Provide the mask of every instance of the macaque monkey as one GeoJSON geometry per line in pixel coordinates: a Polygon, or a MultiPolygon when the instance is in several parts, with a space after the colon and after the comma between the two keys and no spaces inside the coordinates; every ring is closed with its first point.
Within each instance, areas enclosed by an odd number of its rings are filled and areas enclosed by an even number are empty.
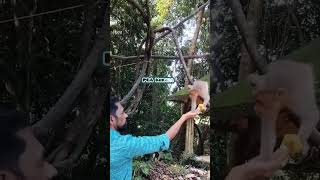
{"type": "MultiPolygon", "coordinates": [[[[287,60],[279,60],[268,65],[267,69],[267,73],[263,75],[251,74],[248,78],[254,90],[254,94],[265,91],[275,92],[278,100],[280,100],[281,108],[287,108],[299,118],[300,122],[298,133],[303,145],[303,155],[307,154],[309,147],[307,141],[311,134],[320,134],[315,128],[318,122],[319,116],[318,108],[316,102],[314,87],[314,81],[313,70],[310,65],[287,60]]],[[[260,156],[264,159],[269,159],[273,151],[275,145],[276,131],[276,121],[277,117],[262,117],[261,121],[261,137],[260,156]]]]}
{"type": "Polygon", "coordinates": [[[194,85],[188,85],[189,91],[189,96],[191,99],[191,111],[192,111],[196,110],[197,106],[197,104],[199,104],[203,102],[205,109],[209,104],[210,98],[209,94],[208,83],[204,81],[199,80],[195,80],[193,84],[194,85]]]}

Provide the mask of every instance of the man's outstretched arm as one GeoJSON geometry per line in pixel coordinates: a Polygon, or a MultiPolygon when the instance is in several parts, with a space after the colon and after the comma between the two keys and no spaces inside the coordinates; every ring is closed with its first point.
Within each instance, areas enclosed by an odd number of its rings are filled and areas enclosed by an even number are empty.
{"type": "Polygon", "coordinates": [[[198,111],[194,112],[191,112],[191,111],[187,113],[182,115],[180,119],[172,126],[168,129],[166,133],[168,136],[170,140],[170,141],[176,136],[184,122],[195,117],[195,116],[199,114],[199,112],[198,111]]]}
{"type": "Polygon", "coordinates": [[[194,113],[193,112],[189,112],[181,116],[181,118],[172,126],[169,129],[166,133],[158,136],[145,136],[139,137],[129,136],[125,136],[124,143],[126,143],[127,150],[129,153],[129,157],[139,156],[156,152],[166,150],[169,148],[170,142],[177,134],[179,131],[183,123],[189,119],[193,118],[199,113],[198,111],[194,113]]]}

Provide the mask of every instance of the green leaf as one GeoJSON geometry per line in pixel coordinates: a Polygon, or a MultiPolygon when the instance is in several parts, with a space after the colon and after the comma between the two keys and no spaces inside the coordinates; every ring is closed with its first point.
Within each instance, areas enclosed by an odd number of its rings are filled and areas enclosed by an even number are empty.
{"type": "Polygon", "coordinates": [[[146,165],[141,168],[143,169],[141,169],[143,174],[148,175],[149,175],[149,173],[150,167],[146,165]]]}

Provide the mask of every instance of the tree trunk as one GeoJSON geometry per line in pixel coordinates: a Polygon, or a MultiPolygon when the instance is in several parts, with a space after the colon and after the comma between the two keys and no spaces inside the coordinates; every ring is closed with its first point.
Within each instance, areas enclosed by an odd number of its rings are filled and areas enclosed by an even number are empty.
{"type": "MultiPolygon", "coordinates": [[[[158,122],[158,119],[159,115],[158,117],[159,108],[158,101],[159,97],[158,90],[159,92],[157,84],[152,84],[152,121],[154,122],[158,122]]],[[[157,61],[153,62],[153,76],[156,76],[157,74],[157,62],[155,62],[157,61]]]]}
{"type": "MultiPolygon", "coordinates": [[[[258,30],[258,20],[260,19],[262,7],[262,2],[254,0],[253,0],[251,1],[250,2],[249,7],[247,15],[247,23],[250,24],[251,38],[253,44],[254,42],[254,46],[257,46],[257,39],[256,35],[258,30]]],[[[245,80],[248,75],[254,71],[254,63],[251,58],[248,52],[244,43],[242,43],[241,46],[241,57],[239,67],[238,81],[245,80]]],[[[228,160],[227,165],[228,163],[229,168],[231,168],[239,162],[242,157],[236,156],[243,153],[240,152],[235,152],[240,150],[237,148],[237,144],[240,140],[238,134],[232,133],[228,144],[228,160]]],[[[240,138],[242,137],[244,136],[240,136],[240,138]]]]}
{"type": "MultiPolygon", "coordinates": [[[[252,41],[254,41],[257,47],[257,37],[258,31],[259,21],[261,17],[263,9],[263,2],[259,0],[251,0],[250,2],[248,11],[247,16],[247,21],[252,31],[252,41]]],[[[244,43],[242,43],[241,46],[241,56],[239,68],[239,72],[238,81],[246,79],[247,76],[251,73],[255,71],[254,67],[254,63],[249,54],[246,48],[244,43]]]]}
{"type": "Polygon", "coordinates": [[[74,102],[82,90],[87,84],[91,78],[92,75],[97,66],[98,62],[97,59],[100,59],[101,53],[105,46],[105,39],[103,39],[105,32],[103,27],[98,37],[94,46],[91,51],[86,60],[70,85],[58,101],[41,120],[34,125],[35,128],[40,128],[37,130],[44,129],[45,131],[45,135],[49,135],[47,130],[51,129],[55,129],[55,128],[60,126],[63,122],[63,117],[69,112],[72,107],[73,102],[74,102]]]}
{"type": "MultiPolygon", "coordinates": [[[[224,37],[223,38],[224,31],[224,27],[220,25],[224,23],[226,15],[226,6],[225,1],[215,1],[211,0],[209,8],[210,16],[210,27],[209,31],[210,37],[210,53],[211,55],[209,59],[210,67],[210,81],[211,79],[210,88],[210,94],[211,96],[215,94],[217,90],[225,90],[225,81],[224,76],[219,67],[218,68],[218,63],[221,59],[221,54],[223,45],[224,37]]],[[[226,162],[226,152],[225,148],[226,144],[226,135],[225,131],[221,131],[218,126],[221,121],[221,117],[214,113],[214,109],[210,108],[210,116],[216,118],[211,119],[210,126],[211,131],[210,136],[210,156],[212,157],[210,162],[210,166],[212,170],[210,173],[213,179],[224,179],[226,174],[225,173],[227,169],[226,162]]]]}
{"type": "MultiPolygon", "coordinates": [[[[193,154],[194,152],[193,148],[194,136],[194,120],[190,120],[186,122],[186,137],[185,150],[185,154],[193,154]]],[[[192,39],[191,46],[189,49],[188,54],[190,56],[194,55],[196,51],[196,47],[197,41],[201,27],[204,11],[204,9],[203,9],[197,13],[197,19],[196,28],[192,39]]],[[[187,61],[187,74],[193,74],[191,73],[192,69],[192,61],[193,60],[189,59],[187,61]]],[[[187,82],[189,82],[187,77],[185,77],[185,87],[187,87],[189,83],[187,82]]]]}
{"type": "Polygon", "coordinates": [[[198,125],[196,124],[194,124],[195,127],[197,131],[198,135],[199,141],[196,152],[197,155],[203,155],[204,153],[204,139],[202,135],[201,131],[198,125]]]}
{"type": "MultiPolygon", "coordinates": [[[[247,22],[250,26],[251,36],[250,35],[251,41],[251,43],[254,43],[256,47],[258,43],[257,40],[257,36],[259,29],[259,22],[262,14],[263,8],[263,2],[259,0],[251,0],[250,2],[248,11],[247,16],[247,22]]],[[[244,43],[242,43],[241,46],[241,57],[239,66],[239,70],[238,81],[241,81],[246,79],[249,74],[255,71],[254,67],[254,63],[248,52],[244,43]]],[[[242,154],[246,154],[246,152],[235,152],[240,150],[238,149],[240,148],[236,148],[239,141],[243,141],[241,138],[246,136],[240,136],[237,134],[232,133],[229,145],[229,149],[228,153],[230,158],[228,163],[229,167],[231,167],[237,164],[237,162],[241,162],[243,156],[238,156],[236,155],[242,154]]],[[[244,149],[243,147],[242,151],[246,151],[245,147],[244,149]]]]}
{"type": "MultiPolygon", "coordinates": [[[[228,0],[228,2],[231,8],[241,35],[243,39],[243,41],[247,49],[250,56],[254,61],[255,67],[258,71],[260,73],[265,73],[266,71],[266,61],[261,55],[258,50],[256,40],[256,31],[257,30],[253,29],[255,23],[251,21],[247,21],[245,15],[244,15],[242,7],[239,1],[240,0],[228,0]]],[[[254,11],[258,12],[262,11],[258,9],[257,10],[253,9],[254,11]]],[[[252,7],[255,8],[257,7],[252,7]]]]}

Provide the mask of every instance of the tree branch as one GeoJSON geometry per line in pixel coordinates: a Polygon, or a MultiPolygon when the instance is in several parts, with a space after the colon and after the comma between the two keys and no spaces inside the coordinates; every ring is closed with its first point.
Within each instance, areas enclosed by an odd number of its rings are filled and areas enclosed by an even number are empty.
{"type": "Polygon", "coordinates": [[[105,46],[105,41],[106,24],[105,22],[99,34],[96,39],[95,44],[91,50],[85,62],[67,89],[58,101],[41,120],[34,125],[35,128],[46,129],[44,130],[54,129],[60,125],[63,121],[64,116],[70,109],[73,103],[80,93],[82,89],[86,86],[90,79],[98,63],[97,59],[100,59],[101,53],[105,46]]]}
{"type": "MultiPolygon", "coordinates": [[[[196,28],[194,32],[193,37],[191,41],[191,45],[188,51],[188,55],[191,56],[193,56],[195,54],[197,45],[197,41],[200,31],[202,23],[204,11],[204,9],[202,9],[197,13],[196,24],[196,28]]],[[[190,75],[192,71],[192,61],[193,60],[189,59],[187,61],[187,71],[190,75]]],[[[187,77],[185,77],[185,87],[187,87],[189,83],[187,77]]]]}
{"type": "MultiPolygon", "coordinates": [[[[126,104],[130,98],[131,98],[138,88],[143,76],[144,76],[148,65],[147,61],[149,61],[152,53],[151,53],[154,43],[154,33],[150,24],[151,22],[149,9],[147,9],[147,12],[145,22],[147,26],[147,35],[145,41],[146,42],[145,46],[144,59],[144,63],[141,72],[140,76],[136,80],[133,86],[127,94],[120,102],[122,104],[126,104]]],[[[139,102],[141,98],[144,90],[144,88],[142,89],[140,89],[141,96],[139,100],[139,102]]],[[[148,4],[148,0],[146,2],[146,7],[149,8],[148,4]]],[[[142,48],[141,44],[139,48],[139,51],[140,51],[140,48],[142,48]]],[[[141,41],[144,42],[144,41],[145,40],[141,41]]],[[[139,56],[139,55],[137,56],[138,58],[139,56]]],[[[140,54],[140,52],[137,52],[139,53],[140,54]]]]}
{"type": "MultiPolygon", "coordinates": [[[[139,59],[143,59],[145,57],[144,55],[136,56],[128,56],[114,55],[110,55],[111,58],[123,60],[127,60],[136,59],[138,57],[139,59]]],[[[151,55],[151,58],[154,59],[163,59],[167,60],[180,59],[180,57],[178,56],[167,56],[155,55],[151,55]]],[[[211,54],[207,53],[205,54],[197,55],[193,55],[183,56],[184,59],[190,59],[205,58],[209,56],[211,54]]]]}
{"type": "Polygon", "coordinates": [[[305,42],[305,38],[301,27],[297,17],[296,16],[294,12],[296,8],[297,4],[297,0],[294,0],[292,6],[289,5],[288,2],[286,2],[288,10],[289,15],[290,15],[293,22],[296,26],[299,37],[300,45],[303,45],[305,42]]]}
{"type": "Polygon", "coordinates": [[[246,47],[250,56],[254,61],[255,66],[256,66],[259,73],[265,73],[266,71],[266,61],[262,57],[258,51],[254,36],[254,28],[250,27],[246,20],[246,18],[243,12],[241,4],[238,0],[228,0],[230,6],[234,15],[235,19],[241,35],[244,41],[246,47]]]}
{"type": "MultiPolygon", "coordinates": [[[[60,151],[54,159],[54,164],[58,164],[58,166],[67,162],[69,166],[80,156],[90,137],[95,126],[99,119],[102,114],[103,109],[103,105],[107,96],[107,91],[106,87],[102,88],[96,87],[98,88],[92,89],[94,87],[90,86],[87,90],[87,98],[89,99],[82,102],[83,107],[81,110],[82,112],[79,117],[78,121],[73,122],[73,126],[71,126],[63,144],[62,145],[62,149],[60,146],[60,151]],[[85,104],[87,101],[87,105],[85,104]],[[68,154],[72,154],[68,156],[68,154]]],[[[104,82],[105,83],[107,82],[105,77],[104,82]]]]}
{"type": "Polygon", "coordinates": [[[144,63],[142,68],[141,73],[137,80],[136,80],[134,84],[128,93],[124,97],[120,102],[122,104],[126,104],[128,101],[132,96],[138,87],[142,79],[145,74],[147,67],[147,63],[144,63]]]}
{"type": "Polygon", "coordinates": [[[141,14],[146,24],[147,23],[148,23],[149,18],[147,14],[144,12],[142,7],[134,0],[126,0],[135,7],[137,8],[137,9],[141,14]]]}
{"type": "Polygon", "coordinates": [[[146,85],[144,84],[141,88],[137,90],[137,94],[135,98],[128,108],[127,107],[126,111],[128,115],[129,116],[130,116],[136,112],[138,106],[141,99],[142,99],[143,93],[145,89],[146,85]]]}
{"type": "Polygon", "coordinates": [[[210,80],[215,82],[214,83],[210,83],[210,88],[211,90],[210,95],[213,95],[218,89],[223,90],[226,88],[224,75],[221,71],[221,68],[218,67],[218,62],[221,58],[221,53],[223,52],[222,47],[224,39],[224,30],[222,26],[220,25],[224,23],[225,14],[223,10],[225,9],[224,1],[216,1],[216,3],[211,3],[209,7],[210,17],[211,18],[210,22],[210,26],[209,33],[211,41],[210,44],[210,55],[209,59],[210,67],[210,80]]]}
{"type": "Polygon", "coordinates": [[[88,55],[88,53],[92,44],[92,37],[94,33],[95,28],[94,23],[94,16],[96,12],[95,10],[97,3],[91,4],[94,3],[89,0],[86,0],[86,4],[88,4],[84,13],[85,17],[85,20],[84,25],[82,29],[81,42],[81,48],[79,48],[80,52],[79,51],[80,59],[78,66],[78,70],[81,66],[81,64],[85,59],[88,55]]]}
{"type": "MultiPolygon", "coordinates": [[[[257,33],[259,28],[258,27],[261,15],[262,15],[263,3],[262,1],[250,1],[247,16],[247,21],[251,26],[251,31],[252,42],[253,40],[256,44],[257,42],[257,33]]],[[[254,71],[253,63],[254,65],[254,63],[252,59],[249,55],[244,43],[242,43],[240,48],[241,52],[241,56],[239,68],[238,81],[246,79],[248,75],[254,71]]]]}
{"type": "MultiPolygon", "coordinates": [[[[185,18],[173,27],[172,29],[176,29],[182,25],[183,25],[184,21],[185,22],[195,15],[201,10],[205,8],[210,2],[210,0],[209,0],[201,6],[190,14],[190,15],[185,18]]],[[[171,32],[166,32],[164,33],[157,38],[155,40],[154,44],[155,44],[164,37],[168,35],[171,32]]]]}
{"type": "Polygon", "coordinates": [[[169,27],[164,27],[162,28],[154,31],[157,32],[170,31],[172,34],[174,43],[175,43],[178,54],[179,55],[181,64],[182,64],[185,71],[185,73],[190,83],[190,84],[194,84],[193,83],[192,79],[188,71],[184,58],[182,54],[182,52],[180,48],[179,42],[178,42],[176,34],[174,29],[173,29],[169,27]]]}

